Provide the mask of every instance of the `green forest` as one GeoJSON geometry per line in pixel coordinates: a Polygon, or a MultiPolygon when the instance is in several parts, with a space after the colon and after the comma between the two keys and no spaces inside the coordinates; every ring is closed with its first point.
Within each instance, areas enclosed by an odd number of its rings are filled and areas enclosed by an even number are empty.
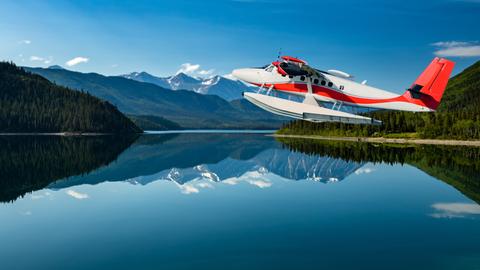
{"type": "Polygon", "coordinates": [[[21,132],[83,132],[106,133],[134,133],[143,132],[133,122],[122,114],[116,107],[89,94],[73,90],[53,84],[43,77],[29,73],[12,63],[0,62],[0,132],[6,133],[21,132]]]}
{"type": "Polygon", "coordinates": [[[174,122],[162,117],[151,115],[128,115],[129,118],[139,127],[144,130],[154,130],[158,131],[165,130],[179,130],[183,129],[180,125],[175,122],[174,122]]]}
{"type": "Polygon", "coordinates": [[[480,60],[454,77],[450,79],[442,101],[437,111],[433,113],[421,113],[390,111],[379,111],[367,113],[365,115],[384,122],[381,126],[361,125],[357,125],[337,123],[315,123],[299,120],[287,123],[276,133],[283,134],[298,134],[328,136],[360,136],[365,137],[369,136],[380,137],[406,137],[421,138],[444,139],[480,139],[480,60]]]}

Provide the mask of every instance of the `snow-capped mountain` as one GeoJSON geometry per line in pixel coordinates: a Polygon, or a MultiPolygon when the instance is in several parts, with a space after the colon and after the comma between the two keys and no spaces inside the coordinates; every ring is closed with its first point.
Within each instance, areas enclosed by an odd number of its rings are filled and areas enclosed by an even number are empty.
{"type": "Polygon", "coordinates": [[[169,84],[166,80],[166,78],[162,78],[154,76],[146,72],[132,72],[132,73],[121,75],[122,77],[142,82],[150,83],[155,84],[161,87],[166,88],[170,88],[169,84]]]}
{"type": "Polygon", "coordinates": [[[216,76],[208,78],[196,78],[183,73],[179,73],[175,75],[167,77],[157,77],[146,72],[132,72],[132,73],[120,76],[133,80],[155,84],[161,87],[176,90],[188,90],[203,94],[216,95],[228,101],[241,98],[242,96],[242,92],[252,92],[255,88],[250,87],[239,81],[221,76],[216,76]]]}
{"type": "Polygon", "coordinates": [[[66,69],[59,65],[51,65],[53,66],[49,66],[48,69],[63,70],[64,70],[66,69]]]}

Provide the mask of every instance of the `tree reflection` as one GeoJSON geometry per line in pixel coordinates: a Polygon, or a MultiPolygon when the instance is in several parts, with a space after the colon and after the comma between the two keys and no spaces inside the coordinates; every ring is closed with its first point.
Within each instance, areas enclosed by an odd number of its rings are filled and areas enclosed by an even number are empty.
{"type": "Polygon", "coordinates": [[[133,136],[110,136],[78,137],[48,136],[0,136],[0,202],[10,202],[30,192],[41,189],[55,181],[69,176],[84,174],[110,163],[116,159],[118,155],[131,145],[137,137],[133,136]]]}
{"type": "Polygon", "coordinates": [[[450,146],[420,145],[380,144],[353,142],[316,140],[310,139],[283,138],[277,138],[284,146],[292,151],[298,151],[303,153],[340,158],[348,161],[380,163],[381,162],[392,164],[398,163],[403,164],[405,163],[416,167],[434,177],[451,185],[473,200],[480,203],[480,148],[476,147],[450,146]]]}

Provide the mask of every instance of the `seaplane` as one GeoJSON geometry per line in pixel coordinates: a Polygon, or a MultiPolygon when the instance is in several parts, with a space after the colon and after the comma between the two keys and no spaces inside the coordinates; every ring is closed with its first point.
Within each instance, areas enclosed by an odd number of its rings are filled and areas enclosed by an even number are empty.
{"type": "Polygon", "coordinates": [[[324,71],[311,67],[306,61],[290,56],[281,56],[278,60],[261,68],[248,68],[236,69],[232,72],[233,76],[242,81],[259,87],[258,92],[247,92],[243,93],[244,98],[260,108],[275,114],[313,122],[339,122],[353,124],[362,124],[381,125],[381,121],[358,114],[342,111],[342,106],[359,107],[378,109],[417,112],[434,112],[439,105],[455,63],[444,58],[434,58],[428,66],[405,92],[401,95],[367,85],[366,81],[356,82],[353,76],[345,72],[337,70],[324,71]],[[289,97],[300,96],[301,102],[290,99],[278,97],[279,92],[287,93],[289,97]]]}

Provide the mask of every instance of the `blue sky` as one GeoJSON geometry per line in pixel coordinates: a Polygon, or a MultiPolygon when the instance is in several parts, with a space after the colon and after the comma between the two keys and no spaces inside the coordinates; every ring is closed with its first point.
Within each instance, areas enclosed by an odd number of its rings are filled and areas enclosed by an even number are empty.
{"type": "Polygon", "coordinates": [[[478,26],[480,14],[480,0],[371,1],[285,1],[254,0],[176,1],[106,1],[41,1],[3,0],[0,9],[0,59],[13,61],[20,65],[31,66],[46,66],[58,64],[73,70],[113,75],[136,71],[146,71],[159,76],[174,74],[182,67],[191,74],[226,74],[239,67],[261,66],[276,59],[279,49],[285,54],[303,58],[316,67],[322,69],[339,69],[355,75],[358,80],[368,79],[369,84],[401,92],[409,86],[436,54],[446,56],[458,63],[454,72],[458,72],[480,59],[480,30],[478,26]]]}

